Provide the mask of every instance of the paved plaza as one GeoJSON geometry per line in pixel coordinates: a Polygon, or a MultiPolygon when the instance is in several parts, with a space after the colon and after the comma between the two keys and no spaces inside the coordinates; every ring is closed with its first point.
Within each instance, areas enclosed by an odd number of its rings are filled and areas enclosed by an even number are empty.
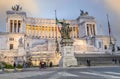
{"type": "Polygon", "coordinates": [[[30,70],[29,69],[21,72],[17,72],[5,73],[1,73],[0,75],[0,79],[120,79],[120,67],[118,66],[114,66],[112,67],[85,67],[81,68],[83,67],[79,68],[51,68],[41,69],[39,70],[38,68],[34,68],[30,70]]]}

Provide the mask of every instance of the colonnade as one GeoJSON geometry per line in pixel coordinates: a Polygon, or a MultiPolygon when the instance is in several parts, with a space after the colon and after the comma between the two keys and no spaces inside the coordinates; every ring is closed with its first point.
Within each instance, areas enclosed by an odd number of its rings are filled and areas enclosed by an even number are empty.
{"type": "MultiPolygon", "coordinates": [[[[57,35],[57,38],[61,38],[61,35],[59,29],[60,31],[61,27],[49,26],[38,26],[30,25],[26,25],[26,35],[29,36],[33,37],[46,38],[56,38],[56,35],[57,35]],[[57,34],[56,34],[56,30],[57,30],[57,34]]],[[[77,31],[78,33],[78,27],[69,27],[73,30],[72,31],[70,35],[70,37],[75,38],[77,38],[78,34],[77,31]]]]}
{"type": "Polygon", "coordinates": [[[22,25],[22,21],[20,20],[10,20],[9,23],[9,32],[14,33],[19,33],[21,30],[22,25]]]}
{"type": "Polygon", "coordinates": [[[92,36],[96,35],[95,26],[95,24],[87,24],[87,35],[89,36],[94,35],[92,36]]]}

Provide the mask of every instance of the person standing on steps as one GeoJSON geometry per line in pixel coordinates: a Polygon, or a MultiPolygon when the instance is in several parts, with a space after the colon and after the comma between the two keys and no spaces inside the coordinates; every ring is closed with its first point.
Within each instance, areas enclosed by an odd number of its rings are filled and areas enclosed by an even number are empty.
{"type": "Polygon", "coordinates": [[[88,58],[87,61],[87,66],[91,67],[89,66],[91,66],[91,62],[88,58]]]}

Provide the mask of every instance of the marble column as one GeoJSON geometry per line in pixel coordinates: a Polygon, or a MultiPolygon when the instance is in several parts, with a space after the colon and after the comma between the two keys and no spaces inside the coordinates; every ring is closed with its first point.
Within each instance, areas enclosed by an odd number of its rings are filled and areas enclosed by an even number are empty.
{"type": "Polygon", "coordinates": [[[39,32],[39,36],[41,39],[42,35],[42,28],[43,27],[39,26],[39,30],[40,28],[39,32]]]}
{"type": "Polygon", "coordinates": [[[78,37],[78,27],[76,27],[76,37],[78,37]]]}
{"type": "Polygon", "coordinates": [[[91,31],[92,35],[94,35],[93,32],[94,34],[93,29],[93,25],[91,23],[91,31]]]}
{"type": "Polygon", "coordinates": [[[44,33],[45,32],[44,36],[46,39],[47,33],[46,31],[47,27],[45,25],[44,33]]]}
{"type": "Polygon", "coordinates": [[[11,27],[7,24],[10,24],[8,19],[6,22],[6,32],[9,32],[9,27],[11,27]]]}
{"type": "Polygon", "coordinates": [[[51,25],[49,31],[50,29],[50,37],[49,35],[50,39],[52,34],[51,31],[51,25]]]}
{"type": "Polygon", "coordinates": [[[43,36],[45,39],[45,27],[44,25],[44,28],[43,33],[44,31],[43,36]]]}
{"type": "Polygon", "coordinates": [[[29,33],[29,26],[27,25],[26,28],[26,30],[25,30],[28,37],[29,33]]]}
{"type": "Polygon", "coordinates": [[[34,28],[34,36],[35,38],[37,34],[35,33],[37,33],[36,26],[34,28]]]}
{"type": "Polygon", "coordinates": [[[77,35],[77,32],[76,34],[77,31],[76,26],[75,28],[75,39],[77,35]]]}
{"type": "Polygon", "coordinates": [[[85,32],[88,37],[88,26],[86,24],[85,28],[85,32]]]}
{"type": "Polygon", "coordinates": [[[38,37],[38,26],[36,26],[36,37],[38,37]]]}
{"type": "Polygon", "coordinates": [[[72,37],[71,35],[72,39],[74,37],[73,30],[73,26],[71,27],[72,29],[72,35],[71,33],[72,37]]]}
{"type": "Polygon", "coordinates": [[[90,24],[91,36],[93,34],[92,31],[92,24],[90,24]]]}
{"type": "Polygon", "coordinates": [[[49,27],[47,27],[46,34],[47,32],[46,37],[49,38],[49,27]]]}
{"type": "Polygon", "coordinates": [[[75,38],[75,27],[73,27],[73,38],[75,38]]]}
{"type": "Polygon", "coordinates": [[[93,24],[92,25],[92,35],[94,35],[94,31],[93,24]]]}
{"type": "Polygon", "coordinates": [[[42,38],[44,38],[43,34],[44,36],[44,26],[42,26],[42,33],[41,34],[42,38]]]}
{"type": "Polygon", "coordinates": [[[41,32],[40,34],[41,30],[41,26],[39,26],[38,30],[39,28],[38,35],[40,38],[41,36],[41,32]]]}
{"type": "Polygon", "coordinates": [[[23,31],[22,27],[23,28],[22,26],[24,26],[22,21],[20,21],[20,33],[24,32],[23,31]]]}
{"type": "Polygon", "coordinates": [[[33,35],[35,38],[35,34],[36,30],[35,32],[35,26],[33,26],[33,35]]]}
{"type": "Polygon", "coordinates": [[[29,36],[31,37],[32,30],[31,26],[29,26],[30,30],[29,31],[29,36]]]}
{"type": "Polygon", "coordinates": [[[90,25],[88,25],[89,31],[89,37],[91,34],[91,30],[90,25]]]}
{"type": "Polygon", "coordinates": [[[51,28],[52,34],[52,39],[54,36],[54,28],[53,27],[51,28]]]}
{"type": "Polygon", "coordinates": [[[37,35],[35,36],[39,37],[39,27],[38,25],[36,31],[37,29],[37,35]]]}
{"type": "Polygon", "coordinates": [[[20,20],[17,20],[16,27],[16,33],[18,33],[18,21],[20,20]]]}

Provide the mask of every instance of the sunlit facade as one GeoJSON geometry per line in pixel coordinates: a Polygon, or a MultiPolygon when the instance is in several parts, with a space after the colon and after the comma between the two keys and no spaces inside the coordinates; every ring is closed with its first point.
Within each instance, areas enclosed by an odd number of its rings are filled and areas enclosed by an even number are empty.
{"type": "MultiPolygon", "coordinates": [[[[54,65],[57,65],[59,61],[60,57],[60,51],[58,53],[56,50],[56,38],[57,38],[59,45],[59,50],[62,50],[61,49],[60,43],[61,37],[60,31],[62,26],[59,24],[56,25],[56,20],[54,19],[37,18],[27,17],[26,12],[18,11],[7,11],[6,14],[7,15],[6,22],[6,32],[4,33],[0,33],[0,46],[1,61],[3,61],[13,64],[13,62],[17,62],[20,63],[24,61],[28,61],[29,60],[34,65],[39,65],[40,60],[41,61],[45,61],[46,63],[53,62],[54,65]]],[[[72,30],[70,34],[71,39],[75,40],[74,41],[73,47],[74,45],[74,53],[82,54],[86,54],[97,53],[95,54],[106,53],[109,49],[109,45],[110,41],[109,40],[109,36],[99,35],[97,33],[97,28],[95,19],[93,16],[89,16],[89,15],[85,13],[81,13],[79,17],[74,20],[66,20],[66,23],[69,23],[72,30]]],[[[115,45],[115,39],[112,38],[112,41],[115,45]]],[[[62,21],[64,20],[60,20],[58,21],[62,21]]]]}

